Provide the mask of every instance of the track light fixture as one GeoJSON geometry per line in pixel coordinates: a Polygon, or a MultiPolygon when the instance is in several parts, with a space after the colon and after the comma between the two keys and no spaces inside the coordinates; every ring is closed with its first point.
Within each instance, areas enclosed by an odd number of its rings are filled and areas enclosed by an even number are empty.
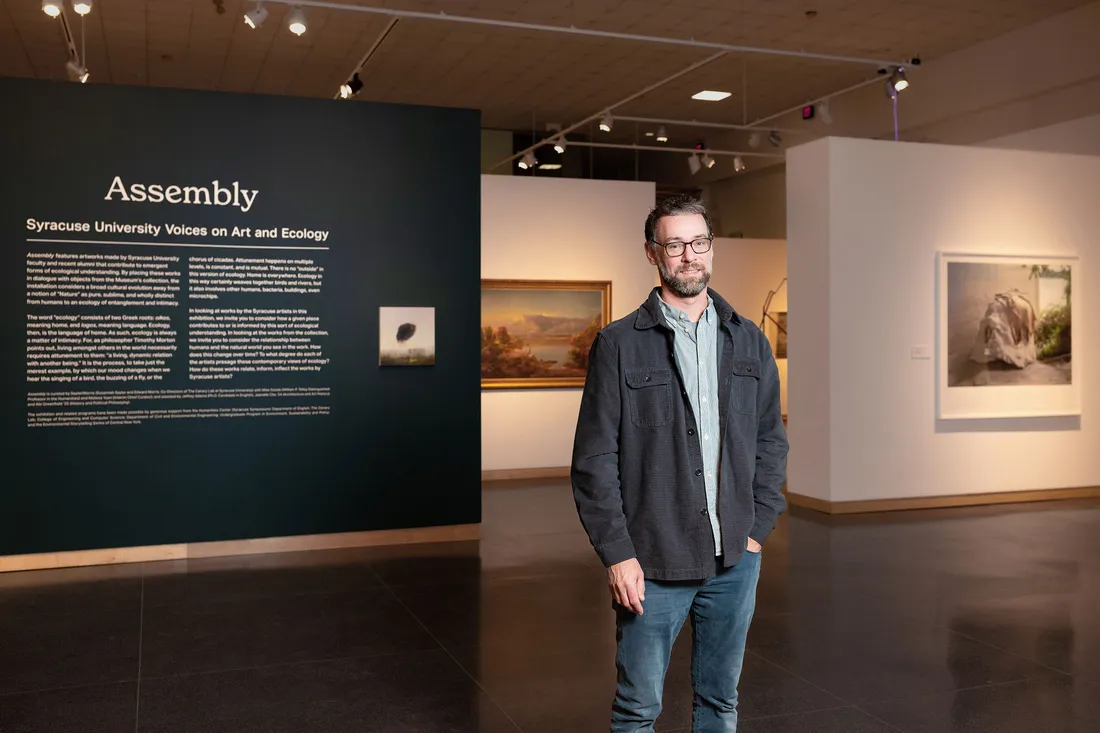
{"type": "Polygon", "coordinates": [[[553,145],[554,150],[559,154],[564,154],[566,147],[566,141],[564,136],[560,136],[554,140],[553,145]]]}
{"type": "Polygon", "coordinates": [[[609,111],[604,116],[599,125],[600,130],[605,132],[609,132],[612,130],[613,122],[613,118],[609,111]]]}
{"type": "Polygon", "coordinates": [[[782,141],[781,137],[776,131],[771,131],[768,136],[768,140],[770,144],[774,147],[779,147],[782,141]]]}
{"type": "Polygon", "coordinates": [[[903,67],[899,67],[894,74],[894,86],[899,92],[909,87],[909,84],[903,67]]]}
{"type": "Polygon", "coordinates": [[[746,166],[743,160],[742,156],[738,155],[734,157],[734,168],[735,172],[741,172],[746,170],[746,166]]]}
{"type": "Polygon", "coordinates": [[[524,170],[534,168],[538,163],[532,151],[528,151],[518,163],[518,167],[524,170]]]}
{"type": "Polygon", "coordinates": [[[659,127],[657,132],[656,139],[657,142],[668,142],[668,138],[666,129],[663,125],[659,127]]]}
{"type": "Polygon", "coordinates": [[[305,14],[301,7],[295,7],[290,14],[288,20],[288,27],[291,32],[298,36],[302,35],[307,31],[307,26],[305,14]]]}
{"type": "Polygon", "coordinates": [[[701,160],[702,164],[709,169],[713,167],[716,161],[708,154],[704,153],[701,160]]]}
{"type": "MultiPolygon", "coordinates": [[[[81,61],[81,57],[86,54],[86,43],[83,55],[73,36],[69,21],[64,12],[64,0],[42,0],[41,9],[48,16],[52,18],[59,18],[66,43],[68,47],[68,59],[65,65],[67,75],[72,82],[87,83],[90,75],[86,67],[81,61]]],[[[92,12],[93,0],[70,0],[74,11],[81,16],[81,30],[83,38],[84,23],[83,18],[92,12]]]]}
{"type": "Polygon", "coordinates": [[[688,157],[688,163],[690,171],[692,175],[698,173],[702,166],[699,158],[696,153],[691,153],[688,157]]]}
{"type": "Polygon", "coordinates": [[[66,70],[71,81],[82,83],[86,83],[90,75],[86,68],[75,60],[71,59],[66,63],[66,70]]]}
{"type": "Polygon", "coordinates": [[[244,14],[244,21],[251,29],[259,29],[268,17],[268,10],[263,6],[261,2],[257,2],[255,8],[249,11],[244,14]]]}
{"type": "MultiPolygon", "coordinates": [[[[885,84],[885,91],[887,96],[892,99],[896,99],[898,93],[909,87],[909,83],[907,79],[904,67],[893,67],[885,84]]],[[[886,73],[885,68],[879,73],[886,73]]]]}
{"type": "Polygon", "coordinates": [[[348,81],[341,85],[340,90],[340,97],[343,99],[347,99],[355,95],[363,88],[363,84],[359,77],[358,71],[352,75],[352,76],[348,81]]]}

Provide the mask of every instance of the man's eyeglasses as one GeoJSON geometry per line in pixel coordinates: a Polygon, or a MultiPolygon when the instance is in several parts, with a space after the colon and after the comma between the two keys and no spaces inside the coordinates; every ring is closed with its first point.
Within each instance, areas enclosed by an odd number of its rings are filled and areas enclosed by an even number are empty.
{"type": "MultiPolygon", "coordinates": [[[[676,241],[665,243],[654,241],[654,244],[658,245],[664,248],[669,257],[676,257],[684,253],[687,243],[676,241]]],[[[694,240],[690,242],[693,251],[698,254],[702,254],[708,252],[712,247],[712,237],[707,237],[694,240]]]]}

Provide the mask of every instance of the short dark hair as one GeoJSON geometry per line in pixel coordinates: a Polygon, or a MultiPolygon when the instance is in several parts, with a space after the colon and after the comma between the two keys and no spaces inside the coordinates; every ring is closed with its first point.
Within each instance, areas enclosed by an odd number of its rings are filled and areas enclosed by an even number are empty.
{"type": "Polygon", "coordinates": [[[655,231],[657,223],[662,217],[686,214],[698,214],[704,217],[707,228],[708,236],[712,236],[713,228],[711,219],[705,207],[697,197],[689,194],[678,194],[666,198],[658,202],[652,209],[645,222],[645,239],[647,246],[655,240],[655,231]]]}

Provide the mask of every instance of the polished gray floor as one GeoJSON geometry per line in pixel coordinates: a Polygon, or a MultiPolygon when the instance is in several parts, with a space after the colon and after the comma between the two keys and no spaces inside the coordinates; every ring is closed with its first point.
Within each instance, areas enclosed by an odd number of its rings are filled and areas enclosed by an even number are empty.
{"type": "MultiPolygon", "coordinates": [[[[7,733],[279,733],[342,732],[582,733],[606,731],[614,676],[613,618],[602,570],[578,525],[566,481],[497,484],[485,489],[483,540],[476,542],[0,575],[0,731],[7,733]]],[[[927,733],[1095,733],[1100,721],[1100,501],[833,518],[792,510],[765,548],[761,586],[741,690],[742,733],[927,733]]],[[[690,731],[689,630],[675,649],[659,731],[690,731]]]]}

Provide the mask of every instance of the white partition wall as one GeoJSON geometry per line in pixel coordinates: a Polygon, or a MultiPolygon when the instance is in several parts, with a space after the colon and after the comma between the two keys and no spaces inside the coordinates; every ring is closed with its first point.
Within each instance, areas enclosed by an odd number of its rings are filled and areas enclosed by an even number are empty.
{"type": "MultiPolygon", "coordinates": [[[[643,250],[645,220],[656,199],[654,183],[487,175],[482,177],[482,277],[487,279],[608,280],[612,282],[611,318],[619,319],[638,307],[658,280],[656,270],[647,261],[643,250]]],[[[581,389],[482,390],[482,470],[488,472],[565,467],[569,466],[581,389]]]]}
{"type": "Polygon", "coordinates": [[[1100,315],[1100,157],[831,138],[788,151],[788,269],[790,281],[790,493],[832,503],[1100,487],[1100,315]],[[937,252],[1023,256],[1037,260],[1069,255],[1078,257],[1073,284],[1072,357],[1081,388],[1079,415],[949,420],[937,419],[937,348],[942,334],[937,326],[937,252]]]}
{"type": "Polygon", "coordinates": [[[1100,155],[1100,114],[1098,114],[1025,131],[979,143],[981,147],[1066,153],[1075,154],[1100,155]]]}

